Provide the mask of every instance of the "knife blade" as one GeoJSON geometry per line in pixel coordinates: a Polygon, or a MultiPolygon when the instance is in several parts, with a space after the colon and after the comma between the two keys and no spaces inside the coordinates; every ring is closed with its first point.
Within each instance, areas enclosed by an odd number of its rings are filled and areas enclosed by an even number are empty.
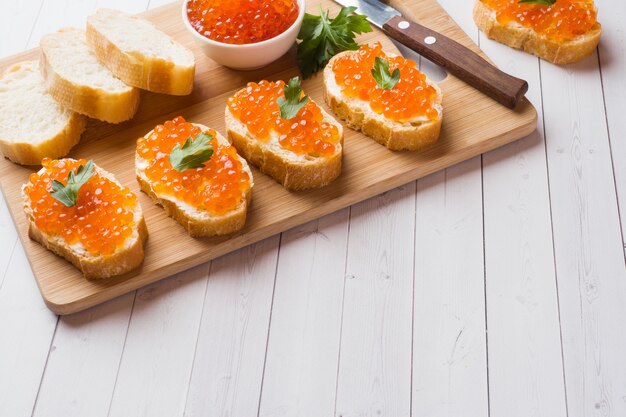
{"type": "Polygon", "coordinates": [[[396,8],[376,0],[333,0],[344,7],[357,7],[355,13],[367,16],[368,21],[382,30],[390,37],[444,68],[450,73],[502,104],[512,109],[517,106],[529,88],[526,81],[510,75],[500,70],[471,50],[457,42],[441,34],[405,17],[396,8]]]}

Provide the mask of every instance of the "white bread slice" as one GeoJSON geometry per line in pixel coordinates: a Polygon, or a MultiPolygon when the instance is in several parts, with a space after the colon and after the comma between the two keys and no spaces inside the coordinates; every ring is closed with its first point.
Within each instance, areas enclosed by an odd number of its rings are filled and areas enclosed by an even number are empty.
{"type": "Polygon", "coordinates": [[[29,61],[11,65],[0,77],[0,150],[5,157],[17,163],[25,165],[39,165],[44,157],[57,158],[66,155],[74,145],[79,142],[81,134],[85,129],[87,118],[59,105],[46,90],[44,80],[40,72],[36,61],[29,61]]]}
{"type": "MultiPolygon", "coordinates": [[[[336,116],[345,121],[348,126],[356,130],[360,130],[381,144],[392,150],[419,150],[430,146],[437,141],[440,133],[443,113],[442,103],[443,93],[436,83],[426,78],[427,83],[433,87],[437,93],[433,107],[438,111],[438,117],[434,120],[417,120],[403,123],[391,120],[373,111],[367,101],[346,97],[337,83],[332,69],[335,61],[345,55],[358,53],[358,51],[345,51],[334,56],[325,68],[323,74],[324,80],[323,85],[324,99],[336,116]]],[[[387,53],[388,58],[396,55],[387,53]]]]}
{"type": "Polygon", "coordinates": [[[589,32],[566,41],[557,41],[515,22],[510,22],[505,25],[500,24],[496,18],[496,12],[480,0],[476,0],[473,11],[473,17],[477,27],[490,38],[511,47],[523,50],[555,64],[567,64],[579,61],[592,53],[596,48],[600,40],[602,29],[600,24],[596,23],[589,32]]]}
{"type": "Polygon", "coordinates": [[[335,153],[329,157],[321,156],[300,155],[282,147],[278,140],[278,134],[272,131],[270,140],[265,142],[254,137],[245,124],[235,118],[227,105],[225,115],[228,138],[242,155],[252,164],[290,190],[302,190],[322,187],[330,183],[340,175],[342,164],[343,142],[343,127],[330,115],[320,107],[325,122],[336,126],[341,139],[335,146],[335,153]]]}
{"type": "MultiPolygon", "coordinates": [[[[253,183],[253,175],[245,159],[238,155],[243,170],[250,176],[250,188],[244,195],[241,203],[234,209],[223,215],[215,215],[204,210],[200,210],[170,195],[157,193],[153,188],[150,179],[145,175],[145,170],[150,163],[137,152],[135,158],[136,177],[142,191],[151,197],[155,203],[162,206],[168,215],[180,223],[192,237],[207,237],[225,235],[238,231],[244,227],[248,208],[251,203],[253,183]]],[[[227,139],[216,131],[216,139],[221,146],[231,146],[227,139]]],[[[193,123],[204,131],[209,128],[201,124],[193,123]]],[[[153,131],[149,131],[144,137],[148,137],[153,131]]]]}
{"type": "Polygon", "coordinates": [[[87,18],[87,42],[93,49],[97,57],[119,78],[129,85],[154,92],[175,95],[186,95],[192,92],[195,69],[195,58],[192,52],[158,29],[146,20],[114,10],[100,8],[95,14],[87,18]]]}
{"type": "Polygon", "coordinates": [[[139,105],[140,94],[138,89],[126,84],[112,74],[97,58],[86,43],[84,30],[75,28],[66,28],[54,33],[44,35],[41,40],[40,68],[50,94],[62,105],[74,111],[105,122],[116,123],[125,121],[133,117],[139,105]]]}
{"type": "MultiPolygon", "coordinates": [[[[133,211],[134,219],[133,233],[126,241],[124,247],[109,255],[94,255],[85,250],[80,243],[69,245],[63,236],[46,234],[35,225],[35,220],[30,200],[24,190],[28,184],[22,186],[23,207],[29,224],[29,237],[51,251],[63,257],[80,270],[87,279],[103,279],[123,274],[137,268],[144,260],[144,245],[148,237],[148,233],[141,207],[138,201],[133,211]]],[[[121,185],[112,174],[94,164],[94,168],[99,175],[106,178],[115,183],[121,185]]],[[[46,171],[45,167],[39,171],[40,174],[46,171]]]]}

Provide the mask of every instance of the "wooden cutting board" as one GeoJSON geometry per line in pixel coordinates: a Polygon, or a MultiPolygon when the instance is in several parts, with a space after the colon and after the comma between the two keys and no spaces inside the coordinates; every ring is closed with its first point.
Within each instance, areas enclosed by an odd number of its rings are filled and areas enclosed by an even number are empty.
{"type": "MultiPolygon", "coordinates": [[[[140,192],[134,174],[135,140],[163,121],[182,114],[187,120],[206,124],[225,134],[223,115],[227,97],[250,81],[286,79],[297,74],[294,50],[270,66],[251,72],[237,72],[220,66],[204,56],[182,24],[180,3],[175,3],[141,14],[194,52],[198,61],[194,93],[185,97],[172,97],[143,92],[139,111],[133,120],[115,126],[91,120],[79,145],[72,150],[70,156],[92,159],[139,195],[150,234],[143,266],[127,275],[101,281],[88,281],[69,263],[29,239],[26,220],[21,207],[20,188],[34,168],[21,167],[4,159],[0,160],[0,183],[45,302],[57,314],[68,314],[85,309],[278,233],[371,197],[518,139],[532,132],[536,127],[537,113],[526,99],[516,111],[509,110],[451,76],[440,83],[444,96],[444,121],[441,136],[435,147],[423,152],[392,152],[359,133],[346,128],[342,175],[326,188],[302,192],[288,192],[270,178],[254,169],[253,201],[245,228],[240,232],[227,237],[200,239],[190,238],[183,228],[170,218],[144,194],[140,192]]],[[[479,52],[475,45],[434,0],[399,0],[394,5],[411,17],[479,52]]],[[[319,103],[323,103],[321,74],[303,83],[304,91],[319,103]]],[[[39,50],[32,50],[0,60],[0,69],[24,59],[37,59],[39,50]]],[[[388,51],[396,52],[395,47],[380,31],[360,37],[361,42],[381,41],[388,51]]],[[[321,0],[322,6],[330,9],[333,16],[340,8],[330,0],[321,0]]],[[[318,11],[318,2],[310,1],[308,7],[313,14],[318,11]]]]}

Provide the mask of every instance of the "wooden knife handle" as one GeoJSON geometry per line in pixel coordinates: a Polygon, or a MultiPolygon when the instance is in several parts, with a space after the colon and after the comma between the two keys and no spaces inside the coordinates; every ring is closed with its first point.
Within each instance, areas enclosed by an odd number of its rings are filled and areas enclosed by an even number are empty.
{"type": "Polygon", "coordinates": [[[515,108],[528,89],[528,83],[524,80],[512,76],[500,70],[469,49],[449,38],[401,16],[395,16],[383,25],[383,29],[389,36],[415,51],[426,58],[443,67],[450,73],[509,108],[515,108]]]}

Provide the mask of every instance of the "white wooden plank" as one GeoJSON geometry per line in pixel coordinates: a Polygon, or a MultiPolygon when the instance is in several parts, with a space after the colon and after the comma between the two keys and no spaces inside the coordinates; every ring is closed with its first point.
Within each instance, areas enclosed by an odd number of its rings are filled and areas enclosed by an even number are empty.
{"type": "MultiPolygon", "coordinates": [[[[0,415],[15,417],[31,415],[51,342],[58,319],[45,307],[35,283],[22,246],[17,240],[16,231],[2,195],[0,206],[0,275],[0,334],[0,394],[0,415]]],[[[0,37],[5,40],[0,45],[0,56],[10,55],[21,51],[27,44],[41,4],[41,0],[27,0],[18,2],[3,2],[0,6],[0,37]]]]}
{"type": "Polygon", "coordinates": [[[334,412],[344,282],[349,210],[346,209],[285,233],[282,237],[277,271],[271,323],[259,416],[266,417],[309,417],[332,416],[334,412]]]}
{"type": "Polygon", "coordinates": [[[626,325],[626,274],[614,182],[597,57],[593,56],[575,65],[560,67],[545,63],[541,65],[545,111],[545,123],[552,199],[554,238],[559,294],[568,408],[570,417],[595,415],[614,416],[626,416],[626,338],[623,331],[626,325]]]}
{"type": "Polygon", "coordinates": [[[265,357],[279,242],[278,235],[213,261],[208,284],[185,411],[185,416],[254,416],[258,414],[262,376],[265,357]]]}
{"type": "Polygon", "coordinates": [[[135,302],[108,416],[182,416],[197,336],[206,286],[209,264],[205,264],[138,291],[135,302]]]}
{"type": "Polygon", "coordinates": [[[486,39],[481,33],[481,47],[502,69],[528,81],[530,88],[527,96],[539,111],[539,124],[537,132],[522,140],[483,156],[484,211],[489,387],[491,416],[527,417],[531,415],[553,417],[566,416],[558,308],[552,244],[550,204],[542,126],[540,78],[537,58],[486,39]]]}
{"type": "Polygon", "coordinates": [[[19,1],[4,1],[0,6],[0,37],[3,41],[0,44],[0,57],[11,55],[20,52],[25,49],[38,16],[43,0],[23,0],[19,1]]]}
{"type": "Polygon", "coordinates": [[[480,158],[472,160],[417,182],[417,203],[416,226],[413,355],[413,415],[417,417],[433,417],[448,416],[483,417],[488,415],[488,397],[486,355],[483,250],[482,195],[480,158]]]}
{"type": "Polygon", "coordinates": [[[626,88],[624,88],[624,71],[626,67],[626,32],[623,25],[626,20],[626,2],[619,0],[604,0],[599,5],[599,18],[603,26],[602,40],[599,46],[600,67],[612,153],[613,165],[620,207],[623,239],[626,238],[626,147],[626,143],[623,139],[626,135],[626,120],[623,116],[623,111],[626,107],[626,88]]]}
{"type": "MultiPolygon", "coordinates": [[[[488,416],[487,364],[484,283],[481,158],[479,157],[417,181],[413,355],[413,396],[412,415],[418,417],[463,416],[488,416]]],[[[471,19],[471,2],[459,2],[455,0],[439,1],[453,18],[475,41],[479,33],[471,19]]],[[[422,60],[422,70],[432,74],[434,65],[426,60],[422,60]]]]}
{"type": "Polygon", "coordinates": [[[0,295],[0,415],[13,417],[30,416],[32,412],[49,349],[58,318],[46,308],[41,298],[22,246],[19,242],[11,259],[0,295]]]}
{"type": "Polygon", "coordinates": [[[55,334],[35,408],[34,416],[59,417],[107,416],[124,344],[134,297],[134,292],[89,310],[74,315],[62,317],[55,334]]]}
{"type": "Polygon", "coordinates": [[[341,345],[338,378],[336,415],[345,417],[362,416],[410,416],[411,392],[411,368],[413,261],[415,213],[415,183],[411,183],[352,207],[351,212],[344,300],[341,345]]]}
{"type": "Polygon", "coordinates": [[[86,17],[93,13],[97,8],[102,7],[112,8],[130,13],[137,13],[145,10],[148,4],[148,0],[131,1],[125,0],[46,0],[42,7],[34,29],[28,43],[28,48],[38,47],[41,36],[47,33],[56,31],[61,28],[70,26],[75,27],[84,28],[86,17]]]}

